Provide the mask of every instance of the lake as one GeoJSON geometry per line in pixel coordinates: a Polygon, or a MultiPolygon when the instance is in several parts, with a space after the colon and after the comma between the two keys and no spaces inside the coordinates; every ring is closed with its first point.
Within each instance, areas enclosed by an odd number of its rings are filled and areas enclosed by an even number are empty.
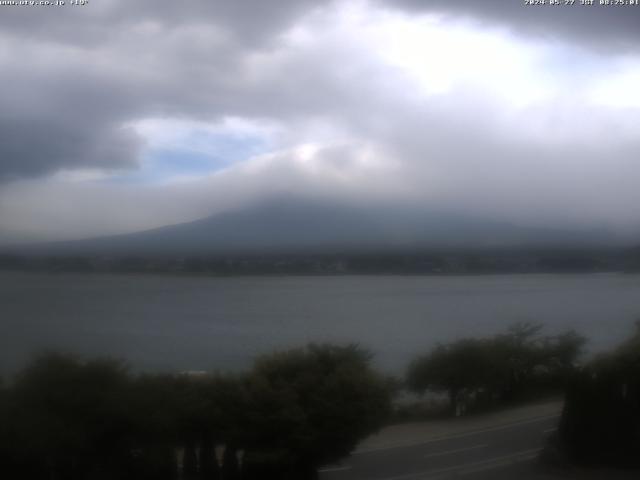
{"type": "Polygon", "coordinates": [[[374,364],[387,372],[400,373],[415,355],[428,350],[432,345],[464,336],[481,336],[499,332],[515,321],[527,320],[544,323],[549,334],[573,327],[591,340],[588,347],[592,353],[613,346],[632,332],[634,319],[640,318],[640,276],[613,273],[589,275],[391,276],[257,277],[216,278],[212,277],[76,274],[45,274],[0,272],[0,370],[6,373],[22,366],[34,352],[44,349],[58,349],[92,355],[107,355],[124,358],[137,370],[236,370],[249,367],[255,355],[279,348],[302,345],[309,341],[356,342],[375,353],[374,364]]]}

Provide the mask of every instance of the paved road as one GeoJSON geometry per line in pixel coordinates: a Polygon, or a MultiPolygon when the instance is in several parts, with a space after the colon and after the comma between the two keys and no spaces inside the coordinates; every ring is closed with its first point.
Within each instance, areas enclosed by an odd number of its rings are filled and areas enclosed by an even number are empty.
{"type": "Polygon", "coordinates": [[[538,478],[533,474],[535,461],[546,439],[555,429],[559,415],[552,407],[542,415],[540,409],[531,411],[535,416],[513,419],[507,423],[484,424],[472,421],[469,426],[474,428],[465,430],[452,422],[450,433],[433,437],[414,438],[404,442],[378,442],[378,446],[364,445],[341,464],[323,468],[320,472],[320,480],[431,480],[453,478],[486,479],[517,479],[538,478]]]}

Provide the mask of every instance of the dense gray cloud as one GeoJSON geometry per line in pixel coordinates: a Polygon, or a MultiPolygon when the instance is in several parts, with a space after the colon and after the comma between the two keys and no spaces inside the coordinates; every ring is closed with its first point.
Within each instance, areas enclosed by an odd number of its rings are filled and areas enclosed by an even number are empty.
{"type": "Polygon", "coordinates": [[[640,150],[633,127],[639,120],[640,98],[626,97],[640,60],[619,45],[630,45],[640,8],[526,7],[519,2],[475,1],[448,2],[281,1],[193,2],[116,0],[69,8],[4,7],[0,19],[0,68],[8,88],[0,89],[0,241],[12,238],[63,238],[131,231],[190,220],[284,191],[354,202],[410,202],[539,224],[593,223],[634,229],[640,199],[631,180],[640,174],[635,161],[640,150]],[[235,118],[257,130],[269,124],[269,148],[261,154],[213,174],[162,183],[127,183],[126,172],[142,171],[155,142],[138,125],[147,119],[164,121],[167,129],[182,122],[215,127],[235,118]],[[431,24],[418,13],[446,13],[441,23],[431,24]]]}
{"type": "Polygon", "coordinates": [[[106,105],[123,102],[123,97],[113,96],[101,89],[101,80],[61,72],[60,76],[53,81],[49,79],[46,85],[39,85],[28,78],[17,80],[11,77],[11,84],[21,86],[24,90],[8,94],[9,98],[5,98],[0,113],[0,181],[27,176],[37,176],[53,172],[61,168],[94,167],[108,169],[128,168],[136,164],[141,140],[129,129],[123,128],[121,115],[99,107],[102,101],[106,105]]]}
{"type": "MultiPolygon", "coordinates": [[[[13,87],[0,92],[2,137],[0,179],[20,178],[75,167],[123,168],[135,166],[142,140],[122,127],[131,120],[157,115],[188,116],[212,120],[227,115],[270,117],[334,116],[337,121],[348,113],[343,111],[364,95],[376,95],[378,89],[351,67],[355,59],[355,68],[370,69],[370,80],[385,73],[366,65],[365,53],[348,45],[327,42],[309,57],[295,52],[278,57],[280,36],[295,20],[311,14],[330,2],[191,2],[188,7],[174,1],[130,3],[117,0],[84,7],[59,8],[5,7],[0,22],[3,27],[5,81],[13,87]],[[349,70],[335,71],[348,64],[349,70]]],[[[593,34],[599,30],[579,19],[584,15],[593,19],[596,11],[585,7],[561,7],[543,15],[514,2],[488,2],[399,2],[392,5],[460,12],[540,26],[552,32],[563,32],[568,15],[593,34]]],[[[620,36],[626,29],[609,26],[620,16],[624,24],[637,18],[632,12],[594,7],[607,32],[620,36]]]]}
{"type": "Polygon", "coordinates": [[[232,2],[225,0],[197,0],[186,3],[169,0],[139,0],[135,2],[124,0],[92,1],[87,6],[77,6],[67,5],[63,7],[16,7],[3,9],[3,14],[0,18],[0,26],[6,30],[49,41],[61,41],[78,45],[89,45],[98,44],[119,35],[119,31],[141,24],[155,25],[163,29],[170,29],[189,24],[202,24],[233,36],[239,41],[248,43],[263,42],[279,32],[301,15],[330,2],[330,0],[281,0],[277,1],[237,0],[232,2]]]}
{"type": "MultiPolygon", "coordinates": [[[[281,32],[299,16],[323,3],[298,1],[272,3],[247,1],[190,2],[188,6],[175,1],[142,1],[133,3],[115,0],[84,7],[4,7],[0,17],[1,35],[0,63],[5,87],[0,94],[0,181],[46,174],[62,169],[81,167],[115,169],[136,166],[142,140],[124,126],[132,120],[157,115],[193,116],[214,119],[223,115],[248,113],[236,102],[246,76],[245,56],[252,52],[268,50],[281,32]]],[[[255,107],[247,109],[259,115],[260,98],[256,98],[255,107]]],[[[264,93],[257,91],[252,96],[261,97],[264,93]]]]}
{"type": "Polygon", "coordinates": [[[545,5],[527,4],[526,0],[460,0],[456,1],[442,0],[379,0],[394,8],[403,8],[414,13],[440,13],[456,18],[465,17],[481,21],[505,26],[517,32],[554,39],[571,39],[588,48],[631,50],[637,50],[640,36],[640,7],[636,5],[614,5],[612,0],[610,5],[600,5],[600,0],[595,0],[592,5],[582,5],[580,0],[559,0],[559,5],[551,5],[549,0],[545,0],[545,5]]]}
{"type": "Polygon", "coordinates": [[[127,168],[136,164],[141,141],[133,132],[125,127],[124,121],[136,99],[131,84],[127,85],[127,79],[108,74],[90,62],[83,63],[84,55],[63,47],[23,41],[19,38],[6,38],[6,50],[14,50],[2,61],[6,88],[0,94],[0,158],[0,180],[47,174],[63,168],[91,167],[109,169],[127,168]]]}

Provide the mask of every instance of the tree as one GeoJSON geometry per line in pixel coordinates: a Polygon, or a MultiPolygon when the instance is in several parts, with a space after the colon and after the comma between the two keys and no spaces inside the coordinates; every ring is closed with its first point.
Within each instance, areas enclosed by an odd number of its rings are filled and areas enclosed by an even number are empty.
{"type": "Polygon", "coordinates": [[[16,462],[26,468],[19,478],[29,478],[31,474],[36,478],[87,478],[93,471],[119,473],[126,468],[129,449],[130,420],[127,414],[127,392],[129,381],[126,366],[117,361],[102,359],[85,362],[69,355],[45,354],[35,359],[17,378],[13,387],[9,408],[12,437],[19,457],[16,462]]]}
{"type": "Polygon", "coordinates": [[[553,337],[545,337],[541,346],[542,354],[541,354],[550,375],[555,380],[564,384],[569,377],[577,367],[577,363],[583,353],[586,342],[586,338],[580,335],[573,330],[569,330],[553,337]]]}
{"type": "Polygon", "coordinates": [[[317,345],[311,344],[305,348],[295,349],[264,356],[257,360],[247,382],[251,401],[246,421],[247,468],[256,467],[256,463],[278,465],[282,478],[302,479],[316,477],[317,466],[336,461],[350,453],[359,441],[382,426],[390,410],[390,396],[386,380],[369,367],[370,354],[354,345],[347,346],[317,345]]]}
{"type": "Polygon", "coordinates": [[[6,388],[2,377],[0,377],[0,465],[3,465],[5,469],[12,463],[11,448],[12,443],[10,433],[10,419],[9,408],[10,391],[6,388]]]}
{"type": "Polygon", "coordinates": [[[447,345],[438,345],[432,352],[413,361],[409,366],[406,378],[408,387],[416,393],[423,393],[427,390],[447,392],[449,398],[451,413],[455,414],[458,404],[458,399],[463,390],[476,390],[486,385],[490,371],[490,358],[487,354],[486,340],[472,339],[462,339],[447,345]]]}
{"type": "Polygon", "coordinates": [[[409,389],[417,393],[423,393],[428,390],[446,392],[449,398],[451,413],[459,411],[459,403],[474,396],[476,402],[481,398],[490,403],[497,401],[514,401],[522,398],[533,391],[565,385],[585,342],[584,338],[572,331],[558,335],[545,337],[539,336],[543,326],[524,322],[512,325],[506,333],[483,339],[465,338],[445,345],[439,344],[431,352],[414,360],[407,369],[406,382],[409,389]]]}
{"type": "MultiPolygon", "coordinates": [[[[177,448],[183,451],[183,471],[187,478],[195,477],[197,472],[205,478],[216,478],[218,468],[214,455],[214,445],[219,444],[227,445],[227,454],[234,454],[244,431],[243,417],[248,407],[246,383],[244,376],[206,374],[197,375],[183,374],[146,374],[134,379],[131,407],[136,419],[136,445],[139,452],[139,476],[150,478],[170,477],[177,468],[175,461],[177,448]]],[[[230,465],[228,458],[224,465],[230,465]]]]}
{"type": "Polygon", "coordinates": [[[544,326],[527,322],[517,322],[509,327],[506,333],[497,335],[491,339],[488,345],[488,354],[493,358],[490,367],[492,371],[491,380],[488,388],[503,401],[511,401],[520,397],[525,389],[531,382],[536,368],[545,364],[548,360],[540,347],[542,338],[538,335],[544,326]]]}
{"type": "Polygon", "coordinates": [[[640,467],[640,322],[636,325],[636,333],[612,352],[601,355],[573,375],[565,400],[565,405],[560,423],[558,441],[571,460],[581,463],[640,467]]]}

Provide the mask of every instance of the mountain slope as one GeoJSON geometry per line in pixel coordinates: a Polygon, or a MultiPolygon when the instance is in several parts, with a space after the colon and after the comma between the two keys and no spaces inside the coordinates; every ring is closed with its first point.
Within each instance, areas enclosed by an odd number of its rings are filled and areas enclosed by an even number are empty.
{"type": "Polygon", "coordinates": [[[434,247],[486,247],[551,245],[555,246],[598,245],[610,243],[611,238],[604,233],[563,231],[521,227],[507,223],[484,221],[461,216],[439,213],[420,208],[347,206],[330,203],[278,197],[243,209],[226,212],[195,221],[131,234],[52,244],[38,247],[39,251],[84,254],[185,254],[276,252],[328,252],[391,249],[395,250],[434,247]]]}

